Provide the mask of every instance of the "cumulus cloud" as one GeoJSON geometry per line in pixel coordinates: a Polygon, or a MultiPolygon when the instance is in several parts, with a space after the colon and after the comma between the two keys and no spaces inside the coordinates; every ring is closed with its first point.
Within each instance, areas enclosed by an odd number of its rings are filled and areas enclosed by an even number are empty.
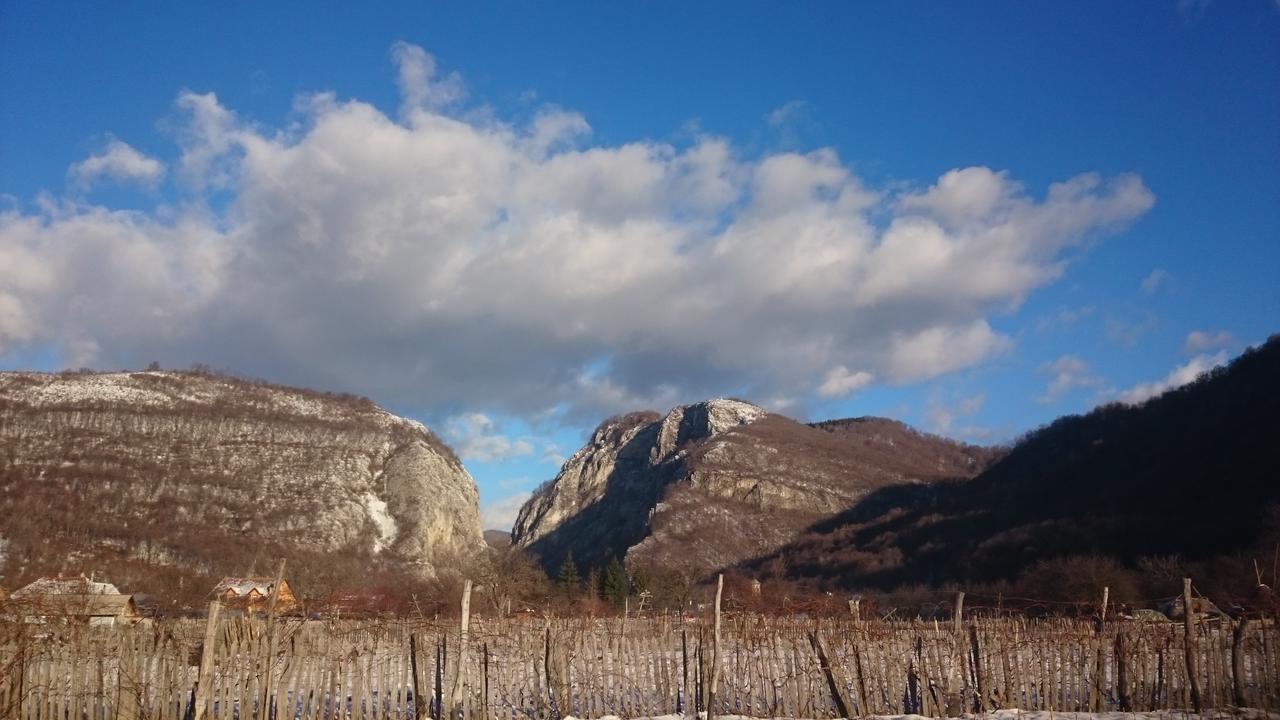
{"type": "Polygon", "coordinates": [[[166,171],[163,162],[142,153],[126,143],[119,140],[111,140],[104,150],[70,166],[67,174],[78,187],[87,188],[101,180],[106,179],[124,182],[134,182],[146,185],[153,185],[161,179],[166,171]]]}
{"type": "Polygon", "coordinates": [[[501,428],[488,416],[482,413],[470,412],[448,418],[445,423],[444,434],[460,457],[464,459],[489,463],[506,461],[514,457],[532,455],[534,446],[527,439],[510,437],[501,432],[501,428]]]}
{"type": "Polygon", "coordinates": [[[1165,270],[1160,268],[1156,268],[1143,278],[1140,284],[1142,291],[1149,295],[1155,294],[1161,287],[1166,286],[1172,279],[1171,275],[1165,270]]]}
{"type": "Polygon", "coordinates": [[[391,56],[398,69],[397,83],[402,97],[402,112],[407,115],[420,111],[430,111],[446,107],[460,101],[465,93],[463,82],[456,73],[441,75],[437,72],[435,58],[419,47],[402,41],[392,45],[391,56]]]}
{"type": "Polygon", "coordinates": [[[831,369],[818,389],[818,394],[825,398],[842,397],[869,385],[874,379],[873,375],[865,371],[850,371],[847,367],[840,365],[831,369]]]}
{"type": "Polygon", "coordinates": [[[1189,333],[1184,343],[1183,352],[1187,354],[1195,354],[1227,347],[1234,343],[1234,336],[1228,331],[1222,330],[1215,333],[1200,331],[1193,331],[1189,333]]]}
{"type": "Polygon", "coordinates": [[[363,394],[425,412],[482,407],[527,418],[557,407],[564,417],[596,422],[603,414],[732,392],[759,398],[812,398],[835,368],[853,369],[827,390],[854,388],[858,371],[897,384],[924,380],[981,363],[1013,342],[988,322],[1062,274],[1068,252],[1143,215],[1155,199],[1137,176],[1080,175],[1035,194],[1002,172],[978,166],[950,171],[931,186],[905,190],[868,188],[831,149],[750,156],[724,138],[704,135],[682,145],[646,140],[614,145],[590,142],[588,122],[568,109],[546,108],[525,124],[466,110],[461,82],[419,47],[401,44],[392,49],[403,101],[397,118],[365,102],[312,94],[298,102],[299,121],[281,129],[255,126],[208,92],[179,94],[181,200],[149,213],[54,201],[35,209],[0,211],[0,353],[43,344],[81,353],[77,362],[114,367],[201,362],[271,379],[363,394]]]}
{"type": "Polygon", "coordinates": [[[481,526],[485,529],[508,531],[512,530],[516,518],[522,505],[531,497],[531,493],[526,491],[500,498],[490,503],[483,504],[480,509],[481,526]]]}
{"type": "Polygon", "coordinates": [[[793,100],[785,103],[766,114],[765,118],[769,125],[776,127],[781,127],[796,120],[808,111],[808,104],[803,101],[797,100],[793,100]]]}
{"type": "Polygon", "coordinates": [[[1071,391],[1079,388],[1096,387],[1102,383],[1101,378],[1093,374],[1088,363],[1075,355],[1064,355],[1041,366],[1039,372],[1049,375],[1050,379],[1043,393],[1036,399],[1043,403],[1053,403],[1071,391]]]}
{"type": "Polygon", "coordinates": [[[1164,378],[1151,382],[1139,384],[1118,394],[1115,398],[1120,402],[1133,405],[1140,404],[1167,391],[1183,386],[1193,381],[1202,374],[1227,362],[1227,351],[1221,351],[1212,355],[1206,354],[1199,355],[1191,359],[1185,364],[1175,368],[1164,378]]]}

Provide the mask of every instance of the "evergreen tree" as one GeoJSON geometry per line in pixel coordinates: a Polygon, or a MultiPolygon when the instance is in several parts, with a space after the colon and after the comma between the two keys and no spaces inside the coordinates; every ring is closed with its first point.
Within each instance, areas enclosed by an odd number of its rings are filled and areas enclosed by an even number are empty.
{"type": "Polygon", "coordinates": [[[603,597],[616,607],[622,607],[630,592],[630,585],[624,564],[616,557],[611,560],[606,569],[603,582],[603,597]]]}
{"type": "Polygon", "coordinates": [[[576,600],[580,591],[580,576],[571,552],[569,552],[559,568],[558,581],[560,592],[569,600],[576,600]]]}

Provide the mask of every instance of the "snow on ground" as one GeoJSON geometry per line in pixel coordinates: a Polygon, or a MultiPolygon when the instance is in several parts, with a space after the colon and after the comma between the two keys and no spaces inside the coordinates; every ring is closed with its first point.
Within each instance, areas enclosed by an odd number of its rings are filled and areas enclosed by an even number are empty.
{"type": "MultiPolygon", "coordinates": [[[[353,410],[349,404],[280,386],[258,386],[247,392],[238,382],[210,376],[184,375],[162,371],[69,374],[33,373],[0,373],[0,390],[13,399],[37,407],[73,406],[88,403],[101,403],[172,409],[185,404],[208,406],[230,398],[237,402],[249,402],[261,408],[289,415],[336,421],[348,420],[353,410]],[[146,382],[147,377],[181,380],[175,383],[146,382]]],[[[427,428],[419,422],[402,418],[378,408],[357,411],[386,429],[400,424],[426,434],[427,428]]]]}
{"type": "Polygon", "coordinates": [[[67,405],[89,402],[105,402],[140,405],[168,405],[172,403],[168,395],[156,389],[129,383],[125,374],[99,374],[76,376],[66,379],[57,376],[32,374],[25,376],[40,381],[39,385],[23,387],[15,393],[15,397],[36,406],[67,405]]]}
{"type": "MultiPolygon", "coordinates": [[[[1280,713],[1246,708],[1225,708],[1209,710],[1198,714],[1190,710],[1182,711],[1167,710],[1163,711],[1126,713],[1120,712],[1092,713],[1052,711],[1026,711],[1011,709],[982,714],[966,714],[954,720],[1280,720],[1280,713]]],[[[865,716],[860,720],[934,720],[924,716],[910,714],[906,715],[877,715],[865,716]]],[[[632,718],[628,720],[692,720],[696,716],[690,715],[686,716],[670,714],[643,718],[632,718]]],[[[716,715],[716,720],[760,720],[749,716],[730,715],[716,715]]],[[[617,716],[607,715],[597,720],[623,720],[617,716]]],[[[770,720],[805,720],[797,718],[774,718],[770,720]]],[[[705,718],[705,713],[699,713],[696,718],[705,718]]],[[[576,720],[571,716],[564,720],[576,720]]]]}

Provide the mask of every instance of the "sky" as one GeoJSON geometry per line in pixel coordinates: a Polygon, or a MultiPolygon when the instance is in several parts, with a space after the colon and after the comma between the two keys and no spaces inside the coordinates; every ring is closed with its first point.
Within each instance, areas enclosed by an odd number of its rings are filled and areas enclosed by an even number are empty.
{"type": "Polygon", "coordinates": [[[508,528],[518,506],[611,414],[732,395],[802,420],[881,414],[969,443],[1006,443],[1055,418],[1111,402],[1135,403],[1191,379],[1280,329],[1280,3],[1276,0],[1132,0],[1067,3],[909,1],[852,3],[378,3],[72,4],[0,0],[0,369],[189,367],[196,362],[254,378],[368,396],[393,411],[423,420],[457,450],[480,488],[485,527],[508,528]]]}

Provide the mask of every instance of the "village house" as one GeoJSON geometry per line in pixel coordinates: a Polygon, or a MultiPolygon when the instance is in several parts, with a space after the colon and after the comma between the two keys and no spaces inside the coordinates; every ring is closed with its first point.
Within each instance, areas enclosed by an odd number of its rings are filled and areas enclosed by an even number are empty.
{"type": "Polygon", "coordinates": [[[6,613],[21,616],[28,622],[64,622],[102,626],[137,622],[140,617],[132,595],[121,593],[115,585],[81,576],[42,578],[13,592],[5,609],[6,613]]]}
{"type": "MultiPolygon", "coordinates": [[[[266,577],[238,578],[227,577],[221,580],[210,594],[221,602],[224,607],[247,614],[263,614],[269,612],[271,595],[275,582],[275,578],[266,577]]],[[[275,610],[276,614],[289,614],[298,610],[301,606],[286,580],[281,580],[275,610]]]]}

